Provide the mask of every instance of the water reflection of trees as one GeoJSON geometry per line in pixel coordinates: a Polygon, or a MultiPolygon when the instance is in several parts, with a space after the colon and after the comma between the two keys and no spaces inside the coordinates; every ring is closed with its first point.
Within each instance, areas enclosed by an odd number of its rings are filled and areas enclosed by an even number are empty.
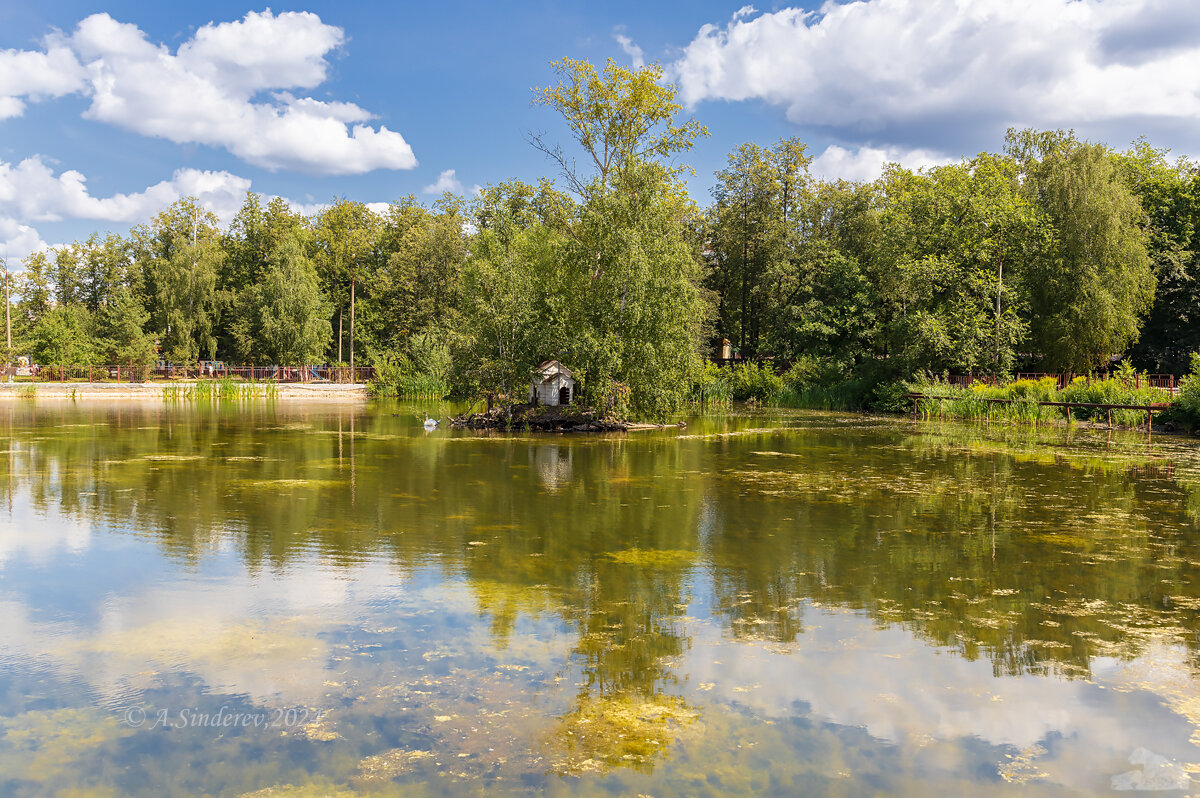
{"type": "Polygon", "coordinates": [[[173,557],[196,561],[223,542],[234,544],[249,568],[285,569],[298,557],[346,565],[388,556],[403,573],[430,562],[467,582],[502,646],[523,614],[551,613],[573,631],[574,651],[568,676],[579,684],[575,706],[560,720],[576,746],[562,755],[565,770],[590,762],[650,765],[652,755],[628,748],[629,724],[644,721],[647,740],[685,723],[690,710],[673,699],[676,662],[690,646],[683,616],[695,586],[711,593],[713,614],[731,639],[791,644],[803,638],[804,607],[813,601],[855,608],[973,658],[988,657],[999,673],[1057,671],[1081,675],[1096,654],[1131,656],[1146,642],[1146,630],[1174,628],[1189,647],[1195,647],[1197,536],[1185,506],[1190,487],[1169,466],[1145,456],[1064,448],[1018,436],[915,434],[893,427],[687,440],[424,436],[414,418],[336,406],[300,409],[278,406],[70,409],[15,403],[8,408],[11,441],[0,490],[40,508],[152,537],[173,557]]]}
{"type": "MultiPolygon", "coordinates": [[[[811,600],[862,609],[883,622],[900,623],[938,644],[953,647],[969,658],[990,657],[998,673],[1042,672],[1048,669],[1084,675],[1092,656],[1134,656],[1151,628],[1195,628],[1193,574],[1200,562],[1193,524],[1184,511],[1186,491],[1167,465],[1136,456],[1104,455],[1073,457],[1066,452],[1015,448],[986,440],[942,436],[894,438],[885,447],[868,438],[848,448],[845,441],[810,447],[797,441],[791,451],[749,457],[746,469],[730,474],[711,550],[718,599],[732,635],[791,639],[781,614],[811,600]]],[[[1191,634],[1178,641],[1194,645],[1191,634]]]]}

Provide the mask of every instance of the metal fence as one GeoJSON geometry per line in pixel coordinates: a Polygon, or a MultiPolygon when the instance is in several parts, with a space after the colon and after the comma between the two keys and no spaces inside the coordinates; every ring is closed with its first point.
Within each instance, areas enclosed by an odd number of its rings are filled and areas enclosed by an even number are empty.
{"type": "MultiPolygon", "coordinates": [[[[29,379],[35,382],[61,382],[76,381],[99,382],[146,382],[158,380],[211,380],[229,379],[254,382],[302,383],[360,383],[370,381],[374,376],[374,368],[318,365],[285,366],[191,366],[68,365],[40,365],[27,370],[29,379]]],[[[24,376],[23,369],[17,375],[24,376]]]]}

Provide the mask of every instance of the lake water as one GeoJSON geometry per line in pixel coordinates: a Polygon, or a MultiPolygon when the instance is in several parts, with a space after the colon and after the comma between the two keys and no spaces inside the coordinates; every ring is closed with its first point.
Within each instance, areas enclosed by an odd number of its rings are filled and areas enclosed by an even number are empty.
{"type": "Polygon", "coordinates": [[[641,795],[1094,794],[1117,788],[1187,789],[1200,768],[1200,448],[1188,440],[1059,428],[1038,431],[822,414],[734,414],[694,419],[687,429],[586,437],[479,434],[421,428],[420,406],[79,404],[15,401],[0,408],[0,795],[641,795]]]}

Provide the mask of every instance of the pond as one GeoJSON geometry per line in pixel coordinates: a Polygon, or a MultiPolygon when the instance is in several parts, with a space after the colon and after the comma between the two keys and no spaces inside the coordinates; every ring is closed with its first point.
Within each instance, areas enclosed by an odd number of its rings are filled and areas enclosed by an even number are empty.
{"type": "Polygon", "coordinates": [[[1093,794],[1114,789],[1186,789],[1200,769],[1200,452],[1191,440],[1059,427],[1033,430],[814,413],[734,413],[693,418],[688,428],[599,437],[425,431],[419,405],[119,404],[14,401],[0,407],[0,795],[636,795],[1093,794]]]}

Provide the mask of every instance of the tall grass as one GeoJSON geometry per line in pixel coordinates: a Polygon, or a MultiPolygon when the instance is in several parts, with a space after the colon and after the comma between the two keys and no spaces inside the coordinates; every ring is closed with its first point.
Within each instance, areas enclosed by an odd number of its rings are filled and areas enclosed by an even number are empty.
{"type": "MultiPolygon", "coordinates": [[[[1097,380],[1080,377],[1060,390],[1055,378],[1048,377],[1038,380],[1020,380],[1002,384],[986,385],[977,383],[967,386],[952,385],[936,380],[923,379],[905,384],[910,392],[922,396],[914,401],[916,414],[921,417],[1041,424],[1063,419],[1107,422],[1110,412],[1104,408],[1044,406],[1039,402],[1063,402],[1087,404],[1144,405],[1172,402],[1172,394],[1164,389],[1137,387],[1122,378],[1097,380]]],[[[1124,426],[1144,426],[1147,421],[1147,410],[1113,409],[1111,417],[1114,424],[1124,426]]]]}
{"type": "Polygon", "coordinates": [[[776,397],[774,403],[780,406],[789,408],[838,411],[858,410],[863,408],[865,397],[864,387],[858,380],[848,380],[828,385],[796,385],[786,384],[776,397]]]}
{"type": "Polygon", "coordinates": [[[250,399],[273,399],[278,397],[279,391],[278,384],[272,381],[260,382],[251,382],[240,381],[229,378],[212,380],[202,380],[180,384],[163,385],[162,396],[165,401],[234,401],[250,399]]]}
{"type": "Polygon", "coordinates": [[[692,376],[685,402],[690,405],[712,407],[726,407],[733,401],[732,370],[720,367],[713,363],[706,361],[696,374],[692,376]]]}
{"type": "Polygon", "coordinates": [[[379,397],[385,396],[417,400],[441,400],[450,394],[451,386],[443,379],[437,376],[418,372],[394,372],[375,379],[369,384],[368,389],[371,395],[379,397]]]}

